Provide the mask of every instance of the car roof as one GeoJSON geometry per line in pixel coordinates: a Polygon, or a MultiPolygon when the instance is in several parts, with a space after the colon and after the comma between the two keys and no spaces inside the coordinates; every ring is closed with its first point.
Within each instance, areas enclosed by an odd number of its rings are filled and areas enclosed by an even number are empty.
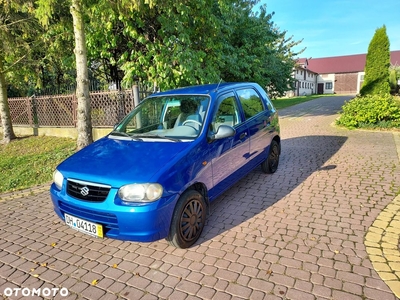
{"type": "Polygon", "coordinates": [[[200,85],[191,86],[179,88],[157,93],[150,96],[154,97],[168,95],[184,95],[191,94],[204,95],[208,95],[214,92],[222,92],[228,89],[235,88],[247,85],[255,86],[255,83],[247,82],[225,82],[223,83],[219,83],[200,85]]]}

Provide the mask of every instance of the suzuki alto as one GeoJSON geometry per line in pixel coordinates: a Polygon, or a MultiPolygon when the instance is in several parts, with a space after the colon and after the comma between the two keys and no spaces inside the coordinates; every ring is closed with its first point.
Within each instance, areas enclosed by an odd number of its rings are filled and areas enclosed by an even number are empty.
{"type": "Polygon", "coordinates": [[[157,93],[146,98],[107,135],[74,154],[58,165],[54,173],[50,193],[55,212],[67,225],[86,234],[100,238],[104,237],[130,241],[149,242],[164,238],[172,245],[179,248],[188,248],[198,240],[204,228],[209,204],[252,170],[260,166],[265,173],[273,173],[277,170],[281,151],[278,115],[264,89],[255,83],[221,83],[188,87],[157,93]]]}

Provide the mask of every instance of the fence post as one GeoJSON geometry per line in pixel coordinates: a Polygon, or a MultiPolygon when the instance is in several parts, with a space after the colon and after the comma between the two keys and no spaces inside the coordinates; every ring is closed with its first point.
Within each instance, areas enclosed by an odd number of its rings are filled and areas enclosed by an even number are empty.
{"type": "Polygon", "coordinates": [[[31,97],[27,98],[28,116],[29,124],[33,129],[33,134],[34,136],[38,136],[39,119],[37,109],[36,97],[34,93],[31,97]]]}
{"type": "Polygon", "coordinates": [[[73,115],[73,121],[74,127],[77,127],[77,102],[76,93],[73,94],[72,103],[72,108],[73,112],[72,117],[73,115]]]}
{"type": "Polygon", "coordinates": [[[33,127],[33,116],[32,118],[33,110],[33,105],[31,100],[33,99],[34,95],[30,97],[27,97],[26,100],[26,105],[27,109],[28,121],[30,126],[33,127]]]}
{"type": "Polygon", "coordinates": [[[133,85],[132,88],[132,93],[134,100],[134,106],[135,108],[138,104],[139,106],[140,101],[139,94],[139,89],[138,85],[133,85]]]}

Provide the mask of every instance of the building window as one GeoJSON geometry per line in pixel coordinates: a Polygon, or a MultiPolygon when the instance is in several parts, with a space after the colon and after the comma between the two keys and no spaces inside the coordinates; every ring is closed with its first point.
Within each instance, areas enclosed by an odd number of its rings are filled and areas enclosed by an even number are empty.
{"type": "Polygon", "coordinates": [[[332,89],[332,82],[326,82],[325,84],[325,88],[328,89],[332,89]]]}

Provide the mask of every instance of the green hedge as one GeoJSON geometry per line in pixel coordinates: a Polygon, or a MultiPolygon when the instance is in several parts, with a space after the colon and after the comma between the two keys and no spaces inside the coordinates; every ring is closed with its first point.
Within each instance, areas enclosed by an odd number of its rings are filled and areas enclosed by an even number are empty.
{"type": "Polygon", "coordinates": [[[340,117],[336,122],[339,125],[349,128],[400,128],[400,101],[399,99],[389,95],[385,96],[373,95],[366,95],[368,96],[358,97],[346,102],[342,109],[342,113],[340,117]]]}

